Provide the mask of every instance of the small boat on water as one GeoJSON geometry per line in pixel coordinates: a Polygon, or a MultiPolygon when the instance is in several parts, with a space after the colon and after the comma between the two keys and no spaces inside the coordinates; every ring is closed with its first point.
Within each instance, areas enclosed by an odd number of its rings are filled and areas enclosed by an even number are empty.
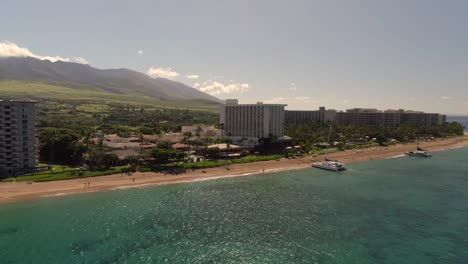
{"type": "Polygon", "coordinates": [[[429,158],[427,157],[432,157],[432,156],[429,152],[422,150],[418,150],[416,151],[412,151],[405,153],[405,155],[410,156],[420,157],[424,157],[429,158]]]}
{"type": "Polygon", "coordinates": [[[323,169],[325,170],[336,171],[336,172],[346,170],[345,164],[335,161],[325,161],[323,162],[314,162],[312,165],[312,167],[323,169]]]}
{"type": "Polygon", "coordinates": [[[410,151],[404,154],[408,156],[420,157],[424,157],[428,158],[433,156],[428,152],[428,151],[424,149],[419,147],[419,141],[417,141],[417,147],[416,151],[410,151]]]}

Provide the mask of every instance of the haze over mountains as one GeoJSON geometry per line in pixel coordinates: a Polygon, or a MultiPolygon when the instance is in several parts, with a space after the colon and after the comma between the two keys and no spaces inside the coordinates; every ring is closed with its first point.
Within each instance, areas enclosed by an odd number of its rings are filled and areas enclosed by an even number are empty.
{"type": "MultiPolygon", "coordinates": [[[[161,100],[202,100],[211,103],[222,103],[222,101],[215,97],[207,94],[181,83],[162,78],[152,78],[142,73],[126,69],[97,69],[85,64],[59,61],[53,62],[46,60],[42,60],[30,57],[8,57],[6,58],[0,58],[0,81],[18,81],[30,83],[37,83],[55,85],[85,91],[101,92],[119,95],[141,96],[145,96],[161,100]]],[[[3,94],[0,88],[0,96],[3,94]]]]}

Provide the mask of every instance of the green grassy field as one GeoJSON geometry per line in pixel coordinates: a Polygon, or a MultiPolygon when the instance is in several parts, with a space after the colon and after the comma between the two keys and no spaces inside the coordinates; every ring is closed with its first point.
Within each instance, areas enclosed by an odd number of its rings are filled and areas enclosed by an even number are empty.
{"type": "Polygon", "coordinates": [[[72,89],[67,87],[38,83],[34,83],[18,81],[0,81],[0,98],[30,99],[42,101],[58,100],[73,101],[82,101],[86,109],[89,104],[104,105],[113,103],[128,104],[138,106],[143,106],[146,108],[159,108],[188,109],[198,111],[218,112],[220,107],[216,104],[198,100],[173,100],[163,101],[158,99],[145,96],[140,96],[122,95],[83,89],[72,89]]]}
{"type": "Polygon", "coordinates": [[[68,166],[58,165],[53,165],[53,171],[49,171],[40,173],[30,174],[23,176],[15,178],[7,178],[2,180],[2,182],[14,182],[12,181],[20,182],[29,181],[38,182],[42,182],[60,180],[72,179],[79,178],[83,178],[107,175],[121,173],[122,168],[125,168],[129,166],[120,166],[114,167],[104,171],[92,171],[86,170],[82,171],[78,171],[74,168],[68,166]]]}
{"type": "Polygon", "coordinates": [[[228,165],[237,164],[249,163],[263,161],[275,160],[279,159],[284,158],[284,155],[268,155],[266,156],[248,156],[243,158],[230,160],[221,160],[205,161],[194,163],[184,163],[181,167],[188,169],[200,169],[207,168],[224,166],[228,165]]]}
{"type": "MultiPolygon", "coordinates": [[[[26,181],[41,182],[61,180],[101,176],[121,173],[123,168],[130,168],[127,166],[117,166],[104,171],[93,171],[87,170],[79,171],[75,168],[62,165],[53,165],[53,170],[45,172],[30,174],[18,177],[16,179],[12,177],[1,180],[3,182],[22,182],[26,181]]],[[[269,155],[265,156],[250,156],[233,160],[217,160],[192,163],[184,163],[181,165],[175,165],[175,167],[181,167],[185,169],[200,169],[224,166],[228,165],[248,163],[280,159],[284,157],[283,155],[269,155]]],[[[143,167],[139,170],[142,172],[148,172],[153,170],[149,167],[143,167]]],[[[166,169],[174,168],[174,165],[165,166],[166,169]]],[[[47,164],[40,164],[41,166],[45,166],[47,164]]]]}

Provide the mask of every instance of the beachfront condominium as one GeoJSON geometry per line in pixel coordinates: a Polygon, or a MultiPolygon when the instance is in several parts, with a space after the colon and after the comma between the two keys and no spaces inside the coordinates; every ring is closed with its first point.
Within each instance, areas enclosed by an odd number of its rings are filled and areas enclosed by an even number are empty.
{"type": "Polygon", "coordinates": [[[0,178],[21,174],[31,169],[36,167],[36,148],[35,125],[35,101],[0,100],[0,178]]]}
{"type": "Polygon", "coordinates": [[[222,106],[220,117],[220,123],[224,125],[224,135],[231,137],[239,137],[251,139],[270,138],[279,138],[284,136],[285,120],[285,109],[286,105],[282,104],[264,104],[260,102],[255,104],[239,104],[237,99],[227,99],[225,105],[222,106]]]}
{"type": "Polygon", "coordinates": [[[294,124],[299,124],[321,122],[335,121],[337,110],[326,109],[325,107],[319,107],[319,109],[314,111],[315,110],[285,110],[285,122],[286,126],[294,124]]]}
{"type": "Polygon", "coordinates": [[[415,126],[425,126],[440,125],[446,122],[446,117],[447,116],[435,113],[428,113],[413,111],[407,111],[402,109],[398,110],[392,110],[380,111],[376,109],[358,108],[345,110],[347,112],[336,112],[336,123],[342,125],[351,125],[358,126],[365,125],[382,126],[390,128],[397,128],[403,124],[407,124],[415,126]]]}

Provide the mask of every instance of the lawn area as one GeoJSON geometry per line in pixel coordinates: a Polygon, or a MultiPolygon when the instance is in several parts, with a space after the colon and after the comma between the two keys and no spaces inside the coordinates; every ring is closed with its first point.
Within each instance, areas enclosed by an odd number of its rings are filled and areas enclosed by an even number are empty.
{"type": "Polygon", "coordinates": [[[238,159],[228,160],[210,160],[193,163],[177,163],[161,165],[149,166],[143,166],[139,168],[139,172],[159,172],[167,170],[178,169],[182,168],[183,169],[202,169],[209,168],[218,167],[235,164],[239,164],[256,162],[274,160],[284,158],[284,155],[268,155],[264,156],[249,156],[238,159]]]}
{"type": "Polygon", "coordinates": [[[332,149],[320,149],[314,150],[310,153],[312,154],[317,155],[323,155],[335,153],[341,151],[335,148],[330,148],[332,149]]]}
{"type": "MultiPolygon", "coordinates": [[[[121,173],[121,169],[128,166],[121,166],[113,167],[107,170],[103,171],[89,171],[91,170],[78,171],[74,168],[66,166],[58,165],[53,165],[53,171],[49,171],[40,173],[26,175],[17,177],[16,180],[18,182],[27,181],[42,182],[60,180],[91,177],[121,173]]],[[[11,182],[15,181],[15,178],[11,177],[2,180],[2,182],[11,182]]]]}
{"type": "Polygon", "coordinates": [[[208,168],[224,166],[234,164],[239,164],[256,162],[274,160],[284,158],[284,155],[268,155],[266,156],[248,156],[243,158],[230,160],[221,160],[205,161],[194,163],[184,163],[181,167],[188,169],[197,169],[208,168]]]}
{"type": "MultiPolygon", "coordinates": [[[[27,181],[40,182],[81,178],[117,174],[121,173],[123,168],[130,168],[127,166],[117,166],[104,171],[93,171],[89,170],[77,171],[76,168],[62,165],[53,165],[53,170],[45,172],[25,175],[17,177],[16,181],[19,182],[27,181]]],[[[268,155],[264,156],[248,156],[243,158],[231,160],[216,160],[193,163],[184,163],[181,165],[164,165],[152,167],[141,167],[140,170],[142,172],[157,171],[176,168],[193,169],[200,169],[224,166],[229,165],[274,160],[284,158],[284,155],[268,155]]],[[[12,177],[1,180],[3,182],[12,182],[16,180],[12,177]]],[[[48,164],[40,164],[40,166],[45,166],[48,164]]]]}

